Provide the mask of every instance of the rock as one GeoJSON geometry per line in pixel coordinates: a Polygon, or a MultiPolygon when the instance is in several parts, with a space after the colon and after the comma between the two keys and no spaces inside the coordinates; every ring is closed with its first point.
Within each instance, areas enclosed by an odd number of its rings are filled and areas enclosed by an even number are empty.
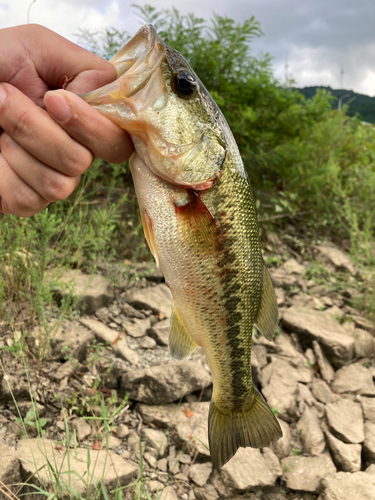
{"type": "Polygon", "coordinates": [[[284,269],[288,272],[292,274],[296,274],[302,276],[306,273],[306,267],[303,265],[298,263],[298,261],[294,258],[290,258],[281,265],[279,269],[284,269]]]}
{"type": "Polygon", "coordinates": [[[344,443],[340,440],[335,437],[327,431],[325,433],[330,450],[335,464],[338,469],[345,472],[358,472],[361,468],[361,454],[362,448],[360,444],[348,444],[344,443]]]}
{"type": "Polygon", "coordinates": [[[198,500],[216,500],[220,499],[218,494],[213,486],[209,484],[210,485],[206,485],[203,489],[202,487],[194,489],[195,495],[198,500]]]}
{"type": "Polygon", "coordinates": [[[65,378],[69,379],[74,373],[77,370],[78,364],[77,362],[69,360],[62,364],[60,366],[56,371],[51,374],[51,378],[56,382],[60,382],[65,378]]]}
{"type": "Polygon", "coordinates": [[[148,489],[151,493],[158,492],[160,493],[163,489],[164,488],[164,484],[159,481],[155,480],[151,480],[148,484],[148,489]]]}
{"type": "Polygon", "coordinates": [[[318,500],[373,500],[375,497],[375,476],[362,472],[349,473],[347,472],[339,472],[332,476],[324,478],[322,481],[323,493],[319,496],[318,500]]]}
{"type": "Polygon", "coordinates": [[[85,317],[80,320],[82,324],[83,324],[93,332],[99,341],[110,344],[111,347],[115,353],[117,355],[121,357],[133,365],[137,365],[139,362],[139,358],[138,354],[127,346],[126,338],[120,333],[113,330],[102,323],[94,319],[85,317]]]}
{"type": "Polygon", "coordinates": [[[163,472],[167,472],[167,459],[163,458],[163,459],[158,460],[157,465],[158,469],[163,472]]]}
{"type": "Polygon", "coordinates": [[[360,400],[362,407],[365,422],[366,420],[375,424],[375,398],[361,397],[360,400]]]}
{"type": "Polygon", "coordinates": [[[317,401],[310,390],[307,386],[301,383],[298,383],[298,401],[306,403],[309,407],[318,405],[317,401]]]}
{"type": "Polygon", "coordinates": [[[175,491],[172,486],[166,486],[162,491],[160,496],[159,499],[160,500],[179,500],[177,495],[175,491]]]}
{"type": "Polygon", "coordinates": [[[282,322],[286,329],[299,334],[302,339],[311,342],[316,339],[323,347],[325,353],[334,367],[339,368],[352,359],[354,352],[354,338],[351,337],[340,324],[323,312],[314,310],[306,307],[296,307],[292,306],[283,313],[282,322]]]}
{"type": "Polygon", "coordinates": [[[70,356],[81,362],[84,360],[88,348],[94,339],[93,333],[86,330],[85,328],[70,321],[66,321],[56,332],[51,340],[51,345],[52,355],[61,361],[65,361],[69,355],[70,356]]]}
{"type": "Polygon", "coordinates": [[[336,392],[343,394],[349,393],[354,394],[358,394],[370,396],[375,396],[375,388],[371,374],[369,370],[358,363],[343,367],[335,373],[335,378],[332,384],[332,389],[336,392]]]}
{"type": "Polygon", "coordinates": [[[124,374],[121,380],[121,390],[123,394],[128,393],[131,400],[143,402],[149,404],[166,404],[178,400],[184,395],[188,394],[209,386],[212,382],[211,377],[202,365],[196,361],[185,360],[180,362],[172,362],[167,364],[149,367],[140,370],[130,371],[124,374]]]}
{"type": "Polygon", "coordinates": [[[1,458],[0,475],[0,500],[6,500],[12,498],[11,492],[15,494],[19,489],[19,485],[21,482],[20,464],[15,452],[12,448],[0,443],[0,454],[1,458]]]}
{"type": "Polygon", "coordinates": [[[292,274],[287,270],[281,266],[278,268],[269,268],[269,270],[273,285],[277,288],[289,288],[299,286],[301,286],[302,279],[300,275],[292,274]]]}
{"type": "Polygon", "coordinates": [[[324,244],[326,245],[320,245],[314,246],[314,250],[317,255],[321,258],[323,262],[327,264],[331,270],[344,271],[348,272],[352,275],[356,273],[353,265],[349,257],[344,253],[336,247],[332,245],[324,244]]]}
{"type": "Polygon", "coordinates": [[[128,292],[125,297],[126,302],[127,302],[137,309],[146,309],[152,310],[154,314],[158,314],[170,318],[171,314],[172,300],[172,295],[168,287],[164,283],[159,285],[143,289],[133,289],[128,292]]]}
{"type": "MultiPolygon", "coordinates": [[[[78,448],[71,454],[68,462],[65,448],[56,445],[52,440],[38,438],[19,441],[16,454],[21,462],[22,481],[29,481],[38,485],[40,480],[43,484],[43,488],[48,491],[52,475],[48,463],[53,464],[54,470],[59,471],[59,480],[62,484],[63,491],[69,486],[76,496],[88,497],[94,498],[94,485],[98,485],[103,481],[108,491],[122,486],[126,486],[139,475],[139,466],[130,460],[126,461],[112,451],[102,451],[90,450],[90,466],[87,462],[87,448],[78,448]],[[90,493],[86,491],[86,482],[81,479],[90,476],[90,493]]],[[[25,487],[26,492],[36,492],[32,487],[25,487]]]]}
{"type": "Polygon", "coordinates": [[[327,404],[326,409],[327,422],[332,433],[341,440],[346,443],[353,443],[351,444],[362,443],[364,440],[364,431],[362,410],[360,404],[346,399],[340,399],[334,403],[327,404]]]}
{"type": "Polygon", "coordinates": [[[97,310],[110,303],[113,299],[113,291],[111,286],[107,279],[100,275],[91,275],[85,274],[76,269],[64,271],[63,276],[56,278],[55,274],[49,273],[47,278],[53,285],[57,284],[54,288],[55,292],[58,296],[64,296],[68,294],[67,292],[72,293],[74,298],[79,298],[79,305],[84,308],[85,314],[93,314],[97,310]]]}
{"type": "Polygon", "coordinates": [[[124,325],[127,336],[128,335],[134,338],[139,338],[145,336],[146,334],[147,329],[151,327],[151,322],[149,318],[146,318],[146,319],[139,320],[141,319],[134,320],[133,319],[134,323],[125,323],[124,325]]]}
{"type": "Polygon", "coordinates": [[[278,458],[274,452],[273,453],[272,449],[267,447],[262,449],[262,454],[268,468],[271,472],[274,477],[277,478],[281,476],[282,476],[283,472],[280,462],[278,458]]]}
{"type": "Polygon", "coordinates": [[[317,361],[313,349],[309,348],[307,350],[306,348],[305,356],[307,359],[310,365],[310,366],[314,366],[317,361]]]}
{"type": "Polygon", "coordinates": [[[157,345],[155,340],[152,338],[148,336],[144,336],[146,337],[142,337],[139,342],[139,347],[143,348],[144,349],[154,349],[156,346],[157,345]]]}
{"type": "Polygon", "coordinates": [[[136,409],[141,416],[144,422],[149,425],[153,425],[158,428],[167,429],[172,422],[175,421],[176,417],[180,415],[177,405],[167,405],[163,406],[159,405],[152,406],[144,404],[137,404],[136,409]]]}
{"type": "Polygon", "coordinates": [[[365,472],[372,475],[375,475],[375,464],[371,464],[370,466],[366,468],[365,472]]]}
{"type": "Polygon", "coordinates": [[[329,384],[333,381],[335,375],[332,367],[321,348],[318,342],[314,340],[312,343],[316,360],[318,364],[320,373],[323,380],[329,384]]]}
{"type": "Polygon", "coordinates": [[[102,323],[106,323],[109,322],[109,310],[107,307],[103,307],[95,311],[95,315],[102,323]]]}
{"type": "Polygon", "coordinates": [[[363,451],[366,465],[369,465],[375,463],[375,424],[369,421],[365,421],[364,426],[365,437],[363,445],[363,451]]]}
{"type": "Polygon", "coordinates": [[[277,301],[278,306],[281,307],[284,305],[285,301],[285,293],[282,287],[275,287],[274,289],[277,301]]]}
{"type": "Polygon", "coordinates": [[[154,429],[145,427],[143,427],[140,434],[142,438],[146,441],[148,445],[157,450],[158,454],[158,459],[164,456],[167,448],[168,442],[166,434],[159,430],[154,429]]]}
{"type": "Polygon", "coordinates": [[[362,316],[356,315],[352,315],[351,318],[355,325],[359,328],[367,331],[373,334],[375,334],[375,325],[371,321],[367,319],[362,316]]]}
{"type": "Polygon", "coordinates": [[[221,477],[224,483],[227,487],[242,491],[252,490],[259,487],[272,486],[275,484],[276,478],[271,472],[268,467],[265,459],[259,449],[247,448],[240,448],[232,459],[221,468],[221,477]]]}
{"type": "Polygon", "coordinates": [[[169,333],[170,327],[170,319],[166,319],[157,323],[147,330],[147,335],[155,340],[158,345],[164,346],[168,346],[169,333]]]}
{"type": "Polygon", "coordinates": [[[311,390],[315,398],[322,403],[326,404],[333,403],[339,398],[333,393],[328,385],[325,381],[318,379],[314,379],[312,385],[311,390]]]}
{"type": "Polygon", "coordinates": [[[126,316],[130,318],[144,319],[144,314],[140,312],[129,304],[125,302],[121,305],[121,309],[122,311],[125,315],[126,316]]]}
{"type": "Polygon", "coordinates": [[[0,402],[30,400],[29,385],[26,376],[24,368],[22,375],[11,375],[3,376],[2,372],[0,375],[0,402]]]}
{"type": "Polygon", "coordinates": [[[356,357],[361,358],[361,357],[370,358],[374,357],[374,339],[372,335],[367,331],[360,328],[355,328],[354,333],[354,337],[355,341],[354,346],[354,350],[356,357]]]}
{"type": "Polygon", "coordinates": [[[295,372],[286,361],[279,358],[273,357],[271,363],[262,370],[262,380],[263,388],[262,392],[271,408],[276,409],[279,417],[286,421],[290,422],[298,417],[298,412],[296,402],[298,391],[298,384],[295,372]]]}
{"type": "Polygon", "coordinates": [[[211,462],[205,462],[207,463],[200,464],[196,464],[192,465],[189,472],[189,476],[195,484],[202,487],[206,484],[211,474],[213,468],[211,462]]]}
{"type": "Polygon", "coordinates": [[[92,429],[91,428],[91,427],[86,420],[80,419],[78,419],[73,422],[73,426],[76,430],[78,440],[82,442],[83,441],[87,439],[91,434],[92,429]]]}
{"type": "Polygon", "coordinates": [[[282,460],[282,464],[284,471],[284,479],[288,488],[295,490],[304,491],[314,493],[319,493],[321,479],[336,473],[336,469],[329,455],[330,454],[323,454],[317,457],[304,457],[300,456],[296,457],[292,456],[287,457],[282,460]]]}
{"type": "Polygon", "coordinates": [[[310,366],[306,357],[294,347],[288,335],[282,333],[275,339],[275,343],[277,347],[277,355],[281,357],[287,361],[292,367],[296,368],[295,375],[298,381],[306,384],[312,382],[313,374],[312,370],[310,366]]]}
{"type": "Polygon", "coordinates": [[[300,434],[300,438],[303,446],[303,451],[311,456],[319,456],[325,450],[325,441],[323,432],[321,429],[319,420],[315,408],[310,408],[306,406],[305,410],[297,425],[297,430],[300,434]]]}
{"type": "Polygon", "coordinates": [[[279,459],[289,456],[292,449],[291,436],[289,425],[278,417],[278,421],[281,427],[283,435],[277,442],[272,443],[271,448],[275,454],[279,459]]]}

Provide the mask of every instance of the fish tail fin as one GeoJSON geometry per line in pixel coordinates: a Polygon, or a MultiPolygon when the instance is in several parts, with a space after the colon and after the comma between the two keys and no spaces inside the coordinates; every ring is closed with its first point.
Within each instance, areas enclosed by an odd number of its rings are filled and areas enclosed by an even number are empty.
{"type": "Polygon", "coordinates": [[[254,387],[254,400],[250,409],[232,411],[226,414],[220,411],[213,399],[210,406],[208,430],[211,457],[212,463],[216,468],[220,468],[234,456],[239,447],[249,447],[258,448],[268,446],[273,442],[282,437],[282,430],[274,414],[258,390],[254,387]]]}

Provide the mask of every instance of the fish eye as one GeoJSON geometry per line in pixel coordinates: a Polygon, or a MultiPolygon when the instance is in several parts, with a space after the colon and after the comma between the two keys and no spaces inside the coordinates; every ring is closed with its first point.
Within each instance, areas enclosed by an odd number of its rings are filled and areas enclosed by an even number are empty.
{"type": "Polygon", "coordinates": [[[182,97],[190,97],[194,92],[196,88],[196,83],[194,78],[189,72],[185,71],[181,71],[175,75],[172,81],[172,88],[176,94],[182,97]]]}

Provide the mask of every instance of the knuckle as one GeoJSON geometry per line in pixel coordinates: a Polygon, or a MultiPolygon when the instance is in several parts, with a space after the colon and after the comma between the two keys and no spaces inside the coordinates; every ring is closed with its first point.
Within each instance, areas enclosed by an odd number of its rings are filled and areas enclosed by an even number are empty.
{"type": "Polygon", "coordinates": [[[34,119],[35,119],[34,115],[30,109],[18,109],[13,115],[6,129],[9,135],[13,137],[17,140],[21,140],[25,138],[30,136],[30,134],[33,129],[34,119]]]}
{"type": "Polygon", "coordinates": [[[38,212],[47,206],[48,202],[44,199],[36,192],[30,189],[20,189],[13,194],[12,199],[8,201],[7,205],[15,215],[24,216],[30,216],[38,212]]]}
{"type": "Polygon", "coordinates": [[[74,177],[82,175],[90,166],[93,160],[93,154],[87,149],[81,145],[77,143],[75,147],[70,150],[69,156],[65,160],[68,164],[68,175],[74,177]]]}
{"type": "Polygon", "coordinates": [[[74,190],[77,186],[79,179],[79,177],[77,181],[77,177],[64,177],[60,176],[58,177],[54,177],[45,181],[45,185],[44,189],[45,197],[49,202],[54,202],[63,200],[67,198],[74,190]]]}

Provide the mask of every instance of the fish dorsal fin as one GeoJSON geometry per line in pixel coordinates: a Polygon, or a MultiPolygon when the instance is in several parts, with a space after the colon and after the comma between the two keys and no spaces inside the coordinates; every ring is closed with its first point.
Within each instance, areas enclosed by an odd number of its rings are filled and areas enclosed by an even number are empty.
{"type": "Polygon", "coordinates": [[[197,345],[191,337],[182,321],[179,312],[173,304],[171,319],[171,323],[169,337],[169,349],[170,355],[176,359],[181,360],[185,358],[191,354],[195,349],[197,345]]]}
{"type": "Polygon", "coordinates": [[[261,300],[255,324],[260,333],[268,340],[272,340],[277,328],[279,315],[278,314],[278,308],[276,296],[274,290],[268,270],[264,263],[263,268],[263,287],[261,296],[261,300]]]}

